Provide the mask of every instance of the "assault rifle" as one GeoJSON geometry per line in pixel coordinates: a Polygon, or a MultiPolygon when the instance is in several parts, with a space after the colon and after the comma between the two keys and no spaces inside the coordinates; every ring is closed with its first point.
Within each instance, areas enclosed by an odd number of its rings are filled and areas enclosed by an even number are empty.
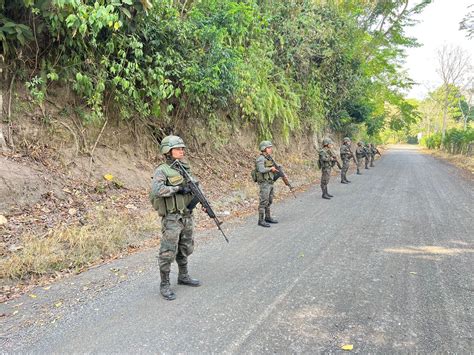
{"type": "Polygon", "coordinates": [[[268,155],[267,158],[272,162],[273,166],[277,169],[277,173],[274,176],[273,180],[275,181],[279,178],[283,178],[282,179],[285,185],[289,187],[290,191],[293,195],[296,200],[296,196],[294,192],[294,188],[289,181],[288,177],[287,176],[284,172],[282,166],[278,165],[270,155],[268,155]]]}
{"type": "Polygon", "coordinates": [[[213,219],[216,225],[221,232],[223,236],[227,243],[229,243],[228,239],[221,227],[222,221],[219,220],[212,208],[209,202],[202,191],[198,185],[193,179],[184,167],[179,160],[175,160],[171,165],[172,168],[176,168],[184,178],[190,190],[192,195],[194,196],[192,202],[186,207],[190,210],[196,207],[197,203],[200,203],[205,210],[208,216],[213,219]]]}
{"type": "Polygon", "coordinates": [[[359,160],[357,160],[355,155],[349,147],[350,156],[351,155],[355,163],[356,165],[358,161],[359,160]]]}
{"type": "Polygon", "coordinates": [[[331,155],[331,160],[332,160],[331,164],[332,166],[337,165],[337,166],[341,171],[342,169],[342,167],[334,152],[331,150],[329,150],[331,155]]]}

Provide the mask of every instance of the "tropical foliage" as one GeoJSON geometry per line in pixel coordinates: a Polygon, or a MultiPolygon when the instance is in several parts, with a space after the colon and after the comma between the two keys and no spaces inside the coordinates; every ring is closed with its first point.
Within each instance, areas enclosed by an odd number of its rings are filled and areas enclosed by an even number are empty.
{"type": "Polygon", "coordinates": [[[334,1],[206,0],[196,1],[160,0],[0,0],[0,37],[8,72],[22,78],[34,99],[41,103],[52,86],[68,86],[82,99],[81,103],[87,110],[86,121],[99,122],[112,112],[127,120],[139,120],[160,127],[172,125],[174,121],[198,119],[212,127],[218,122],[231,120],[235,125],[254,124],[263,137],[277,131],[287,137],[295,130],[321,130],[329,128],[342,134],[353,134],[358,125],[364,124],[369,135],[376,135],[383,127],[388,116],[392,127],[408,124],[411,119],[413,109],[400,92],[411,85],[399,66],[404,48],[416,45],[415,40],[404,35],[404,28],[413,24],[413,15],[419,13],[431,1],[425,0],[410,6],[408,0],[370,1],[360,0],[334,1]]]}

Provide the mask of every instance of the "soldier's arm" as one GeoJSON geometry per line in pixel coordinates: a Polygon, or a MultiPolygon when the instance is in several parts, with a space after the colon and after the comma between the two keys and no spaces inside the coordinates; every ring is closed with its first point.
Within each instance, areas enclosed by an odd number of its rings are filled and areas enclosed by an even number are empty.
{"type": "Polygon", "coordinates": [[[256,161],[257,171],[260,173],[267,173],[271,171],[271,168],[266,168],[264,164],[265,162],[265,157],[261,156],[259,156],[256,161]]]}
{"type": "Polygon", "coordinates": [[[158,168],[155,172],[153,177],[152,186],[152,194],[158,197],[167,197],[171,196],[177,192],[180,188],[180,186],[168,186],[165,184],[166,180],[167,179],[165,174],[158,168]]]}

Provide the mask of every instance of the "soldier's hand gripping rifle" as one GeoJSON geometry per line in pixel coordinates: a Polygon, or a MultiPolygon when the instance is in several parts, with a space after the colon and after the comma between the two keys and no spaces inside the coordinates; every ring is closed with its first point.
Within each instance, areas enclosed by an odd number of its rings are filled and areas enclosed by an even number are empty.
{"type": "Polygon", "coordinates": [[[277,170],[277,172],[274,176],[273,180],[275,181],[279,178],[283,178],[282,179],[285,185],[289,187],[290,191],[293,195],[296,200],[296,196],[294,192],[294,188],[289,181],[288,177],[287,176],[284,172],[282,166],[281,166],[277,164],[276,163],[271,156],[268,156],[273,165],[277,170]]]}
{"type": "Polygon", "coordinates": [[[175,160],[171,165],[172,168],[176,168],[184,178],[193,196],[193,200],[191,202],[187,207],[190,211],[191,210],[196,207],[197,203],[200,203],[205,210],[208,216],[213,219],[216,225],[221,232],[223,236],[227,243],[229,243],[228,239],[221,227],[222,222],[218,219],[209,202],[196,182],[192,178],[184,167],[179,160],[175,160]]]}
{"type": "Polygon", "coordinates": [[[358,162],[358,161],[355,155],[349,147],[349,150],[350,154],[353,159],[355,164],[359,163],[358,162]]]}
{"type": "Polygon", "coordinates": [[[329,150],[331,155],[331,160],[332,160],[331,164],[332,166],[337,165],[337,167],[341,170],[342,170],[342,166],[337,158],[337,157],[333,151],[331,150],[329,150]]]}

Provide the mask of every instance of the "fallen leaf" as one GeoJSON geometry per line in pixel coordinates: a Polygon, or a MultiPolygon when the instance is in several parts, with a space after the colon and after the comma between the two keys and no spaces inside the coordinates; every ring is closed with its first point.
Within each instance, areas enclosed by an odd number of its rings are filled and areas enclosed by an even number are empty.
{"type": "Polygon", "coordinates": [[[112,177],[114,176],[110,174],[106,174],[102,177],[108,181],[112,181],[114,177],[112,177]]]}
{"type": "Polygon", "coordinates": [[[58,308],[62,306],[62,302],[58,302],[53,305],[57,308],[58,308]]]}
{"type": "Polygon", "coordinates": [[[3,225],[7,223],[8,221],[6,217],[2,215],[0,215],[0,225],[3,225]]]}
{"type": "Polygon", "coordinates": [[[51,287],[51,286],[47,286],[42,288],[45,290],[49,290],[51,287]]]}
{"type": "Polygon", "coordinates": [[[131,204],[127,204],[125,207],[125,208],[130,209],[136,210],[137,208],[135,205],[131,204]]]}
{"type": "Polygon", "coordinates": [[[351,344],[348,344],[341,346],[341,349],[344,350],[349,351],[353,350],[353,345],[351,344]]]}
{"type": "Polygon", "coordinates": [[[409,272],[410,274],[417,275],[417,273],[415,272],[409,272]]]}
{"type": "Polygon", "coordinates": [[[77,214],[77,210],[73,208],[71,208],[68,210],[68,214],[71,216],[73,216],[77,214]]]}
{"type": "Polygon", "coordinates": [[[30,294],[29,297],[33,298],[37,298],[37,295],[33,294],[30,294]]]}
{"type": "Polygon", "coordinates": [[[19,313],[19,312],[20,311],[16,310],[11,314],[15,315],[19,313]]]}

